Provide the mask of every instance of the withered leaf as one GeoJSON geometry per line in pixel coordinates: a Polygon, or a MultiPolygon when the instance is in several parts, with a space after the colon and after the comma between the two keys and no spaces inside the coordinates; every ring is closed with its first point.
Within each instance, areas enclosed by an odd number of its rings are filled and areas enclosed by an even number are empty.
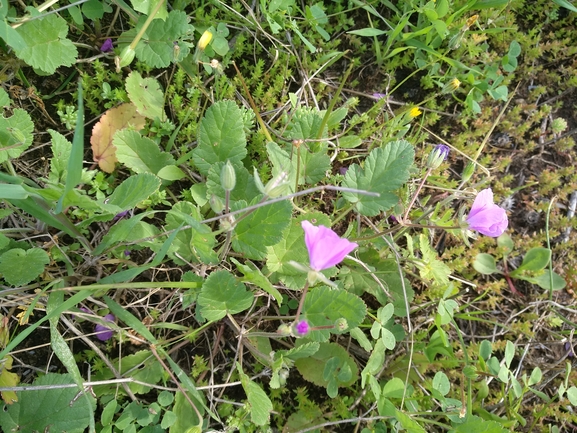
{"type": "Polygon", "coordinates": [[[93,127],[91,139],[91,144],[94,162],[98,162],[100,169],[108,173],[113,173],[117,161],[116,154],[116,148],[112,143],[113,136],[117,131],[130,126],[136,130],[141,130],[145,124],[145,117],[137,113],[136,107],[131,103],[125,103],[119,106],[109,109],[93,127]]]}

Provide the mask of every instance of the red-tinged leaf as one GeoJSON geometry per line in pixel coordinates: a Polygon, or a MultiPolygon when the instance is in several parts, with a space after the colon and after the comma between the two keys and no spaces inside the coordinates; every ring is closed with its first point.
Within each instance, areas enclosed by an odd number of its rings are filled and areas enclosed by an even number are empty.
{"type": "Polygon", "coordinates": [[[100,169],[108,173],[113,173],[117,161],[116,154],[116,148],[112,143],[113,136],[117,131],[125,128],[131,125],[136,131],[144,128],[146,118],[137,113],[136,108],[132,103],[126,103],[117,107],[111,108],[103,115],[98,123],[93,127],[91,139],[91,144],[94,162],[98,162],[100,169]]]}

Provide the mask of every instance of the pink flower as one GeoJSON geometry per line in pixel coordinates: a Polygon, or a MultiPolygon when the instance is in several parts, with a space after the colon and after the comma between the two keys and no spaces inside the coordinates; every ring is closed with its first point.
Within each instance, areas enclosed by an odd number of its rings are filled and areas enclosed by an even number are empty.
{"type": "Polygon", "coordinates": [[[490,188],[480,191],[474,201],[467,219],[470,229],[475,230],[489,237],[498,237],[505,231],[508,225],[508,218],[505,210],[494,203],[492,190],[490,188]]]}
{"type": "Polygon", "coordinates": [[[295,327],[296,331],[299,336],[303,336],[307,334],[311,328],[306,320],[302,320],[297,323],[295,327]]]}
{"type": "MultiPolygon", "coordinates": [[[[113,337],[114,331],[106,326],[100,324],[96,324],[95,329],[96,337],[102,341],[106,341],[113,337]]],[[[114,315],[108,314],[103,317],[103,320],[109,322],[114,323],[115,319],[114,315]]]]}
{"type": "Polygon", "coordinates": [[[344,257],[358,246],[357,244],[341,238],[332,230],[324,226],[314,226],[307,220],[301,222],[302,227],[305,232],[305,242],[309,255],[310,267],[316,271],[320,271],[336,265],[342,261],[344,257]]]}

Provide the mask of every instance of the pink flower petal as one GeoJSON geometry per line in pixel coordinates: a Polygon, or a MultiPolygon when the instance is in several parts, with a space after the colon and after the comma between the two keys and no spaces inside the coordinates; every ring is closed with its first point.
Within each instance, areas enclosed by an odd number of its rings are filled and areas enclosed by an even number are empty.
{"type": "Polygon", "coordinates": [[[475,230],[489,237],[498,237],[507,229],[508,221],[506,211],[497,205],[493,203],[493,194],[491,189],[485,189],[479,193],[475,199],[470,212],[467,218],[467,222],[470,229],[475,230]]]}
{"type": "Polygon", "coordinates": [[[309,255],[310,265],[313,270],[320,271],[334,266],[342,261],[344,257],[358,246],[357,244],[341,238],[332,230],[324,226],[313,226],[310,222],[305,220],[301,223],[302,227],[305,232],[305,242],[309,255]]]}

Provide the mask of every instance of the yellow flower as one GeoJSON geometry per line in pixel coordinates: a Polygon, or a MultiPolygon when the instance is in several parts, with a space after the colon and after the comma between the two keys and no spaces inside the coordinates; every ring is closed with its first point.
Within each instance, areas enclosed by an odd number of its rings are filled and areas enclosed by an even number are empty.
{"type": "Polygon", "coordinates": [[[419,116],[423,112],[417,107],[413,107],[409,112],[409,116],[412,118],[419,116]]]}
{"type": "Polygon", "coordinates": [[[201,37],[198,43],[198,49],[203,50],[205,49],[208,44],[209,44],[213,37],[212,33],[210,31],[206,30],[201,37]]]}

